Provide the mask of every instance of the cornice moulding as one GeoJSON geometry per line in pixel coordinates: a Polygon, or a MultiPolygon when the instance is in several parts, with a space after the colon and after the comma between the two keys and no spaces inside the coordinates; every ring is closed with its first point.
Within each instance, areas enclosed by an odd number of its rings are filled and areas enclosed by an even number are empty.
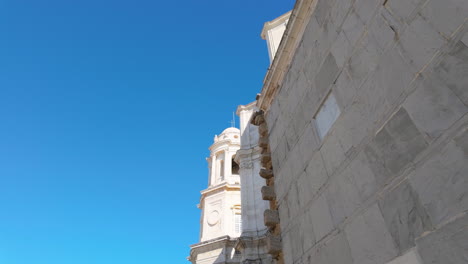
{"type": "Polygon", "coordinates": [[[275,19],[271,21],[265,22],[261,34],[262,39],[266,39],[266,35],[267,31],[283,23],[288,19],[289,19],[292,11],[290,11],[286,13],[275,19]]]}
{"type": "Polygon", "coordinates": [[[266,74],[260,96],[258,99],[257,106],[261,109],[267,112],[273,99],[281,85],[285,75],[289,68],[294,55],[302,37],[306,26],[316,6],[317,0],[298,0],[295,5],[294,9],[292,11],[278,50],[270,67],[266,74]]]}

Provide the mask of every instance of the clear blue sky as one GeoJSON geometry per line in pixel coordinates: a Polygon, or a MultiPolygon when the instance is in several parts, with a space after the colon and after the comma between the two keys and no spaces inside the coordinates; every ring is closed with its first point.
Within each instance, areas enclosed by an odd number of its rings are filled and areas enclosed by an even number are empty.
{"type": "Polygon", "coordinates": [[[291,10],[294,0],[201,0],[165,1],[143,0],[124,1],[114,0],[51,0],[41,1],[3,0],[0,7],[0,264],[188,264],[189,245],[198,242],[199,226],[199,191],[206,187],[208,148],[214,136],[226,128],[237,105],[251,102],[259,91],[269,63],[266,44],[259,36],[263,23],[291,10]]]}

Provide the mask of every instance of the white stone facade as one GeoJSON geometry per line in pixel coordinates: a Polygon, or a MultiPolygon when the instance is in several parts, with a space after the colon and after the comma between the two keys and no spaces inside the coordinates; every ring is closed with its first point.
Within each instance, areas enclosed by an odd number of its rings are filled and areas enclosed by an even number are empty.
{"type": "Polygon", "coordinates": [[[267,230],[263,221],[263,213],[269,206],[268,202],[262,199],[261,189],[264,184],[264,180],[259,176],[261,151],[258,145],[259,134],[258,133],[258,128],[249,122],[253,113],[258,110],[256,106],[256,101],[247,105],[242,105],[238,107],[237,114],[240,118],[241,142],[241,148],[237,152],[236,159],[240,165],[241,189],[242,211],[242,236],[238,239],[237,248],[241,253],[241,263],[261,263],[265,264],[270,263],[270,259],[266,252],[265,238],[267,230]]]}
{"type": "Polygon", "coordinates": [[[234,263],[239,257],[235,252],[234,246],[235,238],[241,236],[242,225],[240,184],[239,167],[236,161],[233,160],[236,153],[240,146],[240,133],[239,129],[230,127],[225,130],[220,134],[214,137],[214,142],[210,148],[210,156],[207,160],[210,169],[209,171],[208,188],[202,191],[199,208],[201,209],[201,222],[200,243],[191,246],[191,253],[189,260],[195,264],[234,263]]]}

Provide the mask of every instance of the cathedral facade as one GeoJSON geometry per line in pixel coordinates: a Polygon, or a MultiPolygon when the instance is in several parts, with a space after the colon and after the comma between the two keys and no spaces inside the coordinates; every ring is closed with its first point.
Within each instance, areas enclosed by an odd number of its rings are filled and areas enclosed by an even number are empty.
{"type": "MultiPolygon", "coordinates": [[[[456,0],[416,0],[412,1],[384,0],[371,1],[365,0],[298,0],[292,12],[266,23],[262,36],[267,40],[271,64],[256,102],[237,109],[241,119],[240,143],[234,159],[239,166],[242,232],[232,237],[226,232],[226,246],[218,253],[232,258],[221,257],[216,261],[203,263],[348,264],[468,264],[468,18],[468,2],[456,0]]],[[[192,246],[191,261],[198,264],[196,248],[211,243],[209,239],[192,246]]]]}

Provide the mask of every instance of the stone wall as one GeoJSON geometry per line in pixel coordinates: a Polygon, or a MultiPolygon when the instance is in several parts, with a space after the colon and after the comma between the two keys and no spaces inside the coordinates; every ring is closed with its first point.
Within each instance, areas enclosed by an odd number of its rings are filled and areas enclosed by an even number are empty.
{"type": "Polygon", "coordinates": [[[275,180],[274,187],[279,211],[284,262],[288,264],[297,263],[331,264],[428,263],[468,263],[468,19],[468,2],[464,0],[318,0],[283,82],[265,115],[269,133],[269,143],[275,180]],[[318,136],[314,118],[325,99],[331,92],[337,100],[341,114],[322,140],[318,136]]]}

